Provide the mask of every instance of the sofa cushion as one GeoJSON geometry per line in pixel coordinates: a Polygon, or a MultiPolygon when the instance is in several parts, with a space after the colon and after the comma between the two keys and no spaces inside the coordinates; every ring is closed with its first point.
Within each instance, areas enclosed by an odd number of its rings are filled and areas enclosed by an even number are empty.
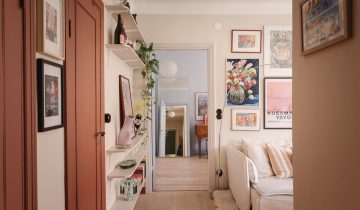
{"type": "Polygon", "coordinates": [[[284,179],[279,179],[273,176],[274,177],[268,177],[260,179],[259,179],[257,184],[253,184],[252,187],[262,196],[281,195],[293,195],[293,180],[292,178],[284,179]]]}
{"type": "Polygon", "coordinates": [[[275,145],[271,144],[267,144],[267,150],[273,170],[276,175],[277,178],[289,178],[293,177],[293,168],[292,159],[293,153],[292,148],[288,148],[275,145]]]}

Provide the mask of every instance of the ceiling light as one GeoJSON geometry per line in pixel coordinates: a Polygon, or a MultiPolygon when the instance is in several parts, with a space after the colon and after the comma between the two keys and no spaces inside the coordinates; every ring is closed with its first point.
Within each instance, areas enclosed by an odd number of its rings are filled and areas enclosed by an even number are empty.
{"type": "Polygon", "coordinates": [[[174,79],[177,72],[177,64],[172,61],[163,61],[165,62],[160,62],[159,72],[162,77],[166,79],[174,79]]]}

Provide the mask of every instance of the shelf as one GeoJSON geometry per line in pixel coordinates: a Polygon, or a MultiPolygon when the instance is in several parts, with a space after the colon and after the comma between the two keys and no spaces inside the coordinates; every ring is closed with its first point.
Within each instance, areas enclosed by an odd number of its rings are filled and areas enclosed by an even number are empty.
{"type": "Polygon", "coordinates": [[[113,146],[105,152],[112,154],[110,153],[126,153],[125,155],[129,153],[135,148],[136,148],[138,144],[142,142],[145,137],[145,135],[137,135],[132,141],[132,143],[128,148],[120,149],[115,146],[113,146]]]}
{"type": "Polygon", "coordinates": [[[119,199],[116,200],[110,209],[111,210],[119,210],[124,209],[129,210],[133,210],[139,197],[141,193],[142,188],[143,188],[146,181],[146,179],[144,179],[143,182],[138,185],[138,189],[134,199],[129,201],[127,201],[119,199]]]}
{"type": "Polygon", "coordinates": [[[127,7],[120,5],[106,5],[105,7],[117,23],[117,15],[120,14],[124,22],[124,27],[127,35],[130,40],[136,41],[144,41],[144,39],[139,29],[137,24],[130,11],[127,7]]]}
{"type": "MultiPolygon", "coordinates": [[[[116,168],[108,174],[107,178],[109,179],[122,178],[126,178],[132,176],[136,169],[140,164],[141,162],[144,158],[146,154],[146,150],[143,150],[139,152],[140,154],[135,158],[137,165],[129,169],[126,169],[116,168]]],[[[146,146],[147,145],[143,146],[146,147],[146,146]]],[[[131,159],[133,158],[128,158],[131,159]]]]}
{"type": "Polygon", "coordinates": [[[136,53],[131,47],[125,44],[106,44],[107,49],[111,51],[120,58],[125,61],[128,65],[134,69],[143,68],[146,66],[136,53]]]}

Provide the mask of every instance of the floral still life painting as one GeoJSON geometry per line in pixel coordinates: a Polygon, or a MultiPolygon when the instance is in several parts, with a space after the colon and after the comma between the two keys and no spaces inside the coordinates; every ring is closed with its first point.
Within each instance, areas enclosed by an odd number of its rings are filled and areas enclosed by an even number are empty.
{"type": "Polygon", "coordinates": [[[259,106],[259,59],[227,59],[226,66],[226,86],[227,106],[259,106]]]}

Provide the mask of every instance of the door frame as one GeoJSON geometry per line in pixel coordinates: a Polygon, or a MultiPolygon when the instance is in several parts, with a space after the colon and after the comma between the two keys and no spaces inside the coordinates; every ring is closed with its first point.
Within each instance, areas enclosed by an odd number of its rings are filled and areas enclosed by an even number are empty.
{"type": "MultiPolygon", "coordinates": [[[[211,193],[216,190],[217,184],[216,186],[217,181],[216,172],[217,165],[216,160],[217,155],[216,153],[218,146],[216,143],[215,108],[215,104],[216,96],[215,87],[211,84],[215,84],[214,61],[214,43],[154,43],[154,49],[157,50],[206,50],[208,53],[208,98],[208,110],[212,110],[208,114],[208,149],[208,158],[209,180],[209,188],[208,192],[211,193]]],[[[150,160],[151,162],[154,160],[150,160]]]]}

